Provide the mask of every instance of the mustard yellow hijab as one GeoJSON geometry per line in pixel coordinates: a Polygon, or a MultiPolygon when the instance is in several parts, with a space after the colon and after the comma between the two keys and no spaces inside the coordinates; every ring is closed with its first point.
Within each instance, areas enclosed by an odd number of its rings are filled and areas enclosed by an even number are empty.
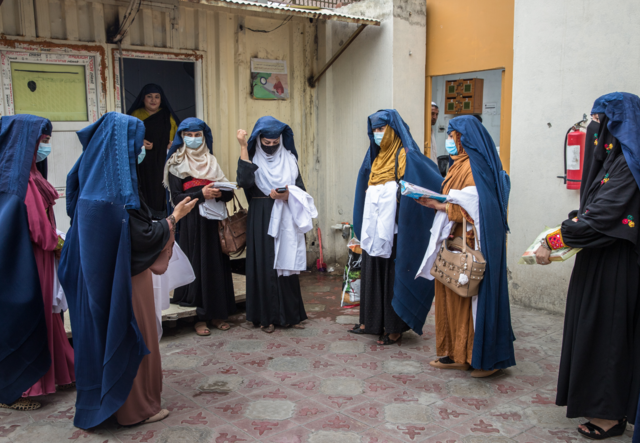
{"type": "Polygon", "coordinates": [[[401,139],[391,127],[387,126],[382,140],[380,144],[380,150],[372,165],[368,185],[372,186],[384,184],[390,181],[395,181],[395,160],[398,149],[403,149],[398,158],[398,179],[404,176],[406,164],[406,152],[403,148],[401,139]]]}

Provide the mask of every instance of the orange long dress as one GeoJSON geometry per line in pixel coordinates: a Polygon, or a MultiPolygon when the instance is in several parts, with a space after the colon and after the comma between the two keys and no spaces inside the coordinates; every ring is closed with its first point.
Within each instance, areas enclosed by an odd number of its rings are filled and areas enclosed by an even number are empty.
{"type": "MultiPolygon", "coordinates": [[[[442,357],[447,356],[457,363],[471,363],[474,337],[474,331],[472,311],[472,298],[461,297],[436,280],[435,285],[435,310],[436,344],[437,355],[442,357]]],[[[447,194],[452,190],[459,190],[475,185],[472,174],[468,155],[462,150],[457,156],[452,156],[454,162],[442,187],[442,193],[447,194]]],[[[469,216],[459,205],[447,204],[447,214],[450,220],[460,224],[454,227],[452,234],[456,237],[462,237],[462,227],[463,217],[473,225],[473,221],[469,216]]],[[[473,249],[475,245],[475,239],[472,230],[467,235],[467,245],[473,249]]]]}

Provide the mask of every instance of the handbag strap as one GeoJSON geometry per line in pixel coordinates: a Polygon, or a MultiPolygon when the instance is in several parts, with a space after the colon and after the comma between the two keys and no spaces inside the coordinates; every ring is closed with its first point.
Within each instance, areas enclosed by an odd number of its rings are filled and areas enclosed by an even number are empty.
{"type": "Polygon", "coordinates": [[[236,200],[237,202],[237,203],[240,208],[240,210],[244,210],[244,209],[240,201],[234,191],[233,198],[233,203],[234,209],[233,207],[234,213],[235,215],[238,211],[236,204],[236,200]]]}
{"type": "Polygon", "coordinates": [[[400,147],[396,152],[395,161],[394,172],[395,180],[397,184],[397,194],[396,196],[397,204],[395,222],[397,225],[399,218],[399,209],[401,194],[400,178],[398,176],[398,170],[399,156],[404,147],[400,147]]]}

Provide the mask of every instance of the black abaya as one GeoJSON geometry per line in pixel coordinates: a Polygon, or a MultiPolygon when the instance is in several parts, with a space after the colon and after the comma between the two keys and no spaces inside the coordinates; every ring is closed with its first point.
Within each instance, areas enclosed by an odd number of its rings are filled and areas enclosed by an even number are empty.
{"type": "MultiPolygon", "coordinates": [[[[275,258],[274,238],[268,235],[268,231],[274,200],[263,194],[255,184],[255,173],[258,167],[252,163],[239,159],[237,175],[238,185],[243,189],[250,204],[248,213],[247,232],[246,269],[246,298],[247,321],[266,327],[272,324],[282,326],[295,325],[307,319],[302,298],[298,275],[278,277],[277,272],[273,267],[275,258]]],[[[302,179],[299,174],[295,185],[305,191],[302,179]]]]}
{"type": "Polygon", "coordinates": [[[146,118],[143,122],[145,126],[145,139],[153,144],[153,148],[146,151],[145,158],[138,168],[139,174],[139,189],[152,213],[154,220],[163,219],[166,215],[166,195],[164,187],[162,183],[165,163],[167,153],[166,148],[170,142],[171,122],[171,113],[167,108],[163,108],[156,113],[146,118]]]}
{"type": "Polygon", "coordinates": [[[365,333],[374,335],[401,333],[410,329],[406,323],[399,317],[393,308],[392,304],[395,275],[395,263],[397,243],[397,236],[396,236],[390,258],[372,257],[364,249],[362,254],[360,312],[360,323],[365,325],[365,333]]]}
{"type": "MultiPolygon", "coordinates": [[[[186,307],[196,307],[197,314],[200,321],[223,320],[236,313],[235,297],[229,256],[223,253],[221,248],[218,231],[218,221],[208,219],[200,215],[198,208],[196,207],[179,222],[179,245],[190,261],[196,277],[195,281],[188,285],[175,289],[172,302],[186,307]]],[[[197,186],[184,191],[183,184],[188,181],[192,180],[192,176],[181,179],[170,173],[169,179],[172,201],[175,206],[186,197],[198,198],[198,206],[205,201],[202,191],[203,186],[197,186]]],[[[227,202],[233,198],[233,191],[222,191],[222,196],[216,200],[227,202]]]]}
{"type": "Polygon", "coordinates": [[[566,221],[563,225],[562,233],[565,244],[585,248],[577,254],[568,292],[556,404],[560,406],[567,406],[567,418],[590,417],[615,420],[625,417],[633,423],[640,393],[640,273],[635,245],[631,242],[606,236],[592,229],[586,223],[566,221]]]}

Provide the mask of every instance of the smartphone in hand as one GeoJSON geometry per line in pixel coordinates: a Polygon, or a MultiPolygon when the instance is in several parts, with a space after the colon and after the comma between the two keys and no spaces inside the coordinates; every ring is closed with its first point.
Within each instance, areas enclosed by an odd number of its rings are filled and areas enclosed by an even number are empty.
{"type": "Polygon", "coordinates": [[[282,194],[280,193],[285,193],[287,190],[287,188],[285,187],[281,187],[283,188],[278,188],[277,187],[276,192],[282,194]]]}

